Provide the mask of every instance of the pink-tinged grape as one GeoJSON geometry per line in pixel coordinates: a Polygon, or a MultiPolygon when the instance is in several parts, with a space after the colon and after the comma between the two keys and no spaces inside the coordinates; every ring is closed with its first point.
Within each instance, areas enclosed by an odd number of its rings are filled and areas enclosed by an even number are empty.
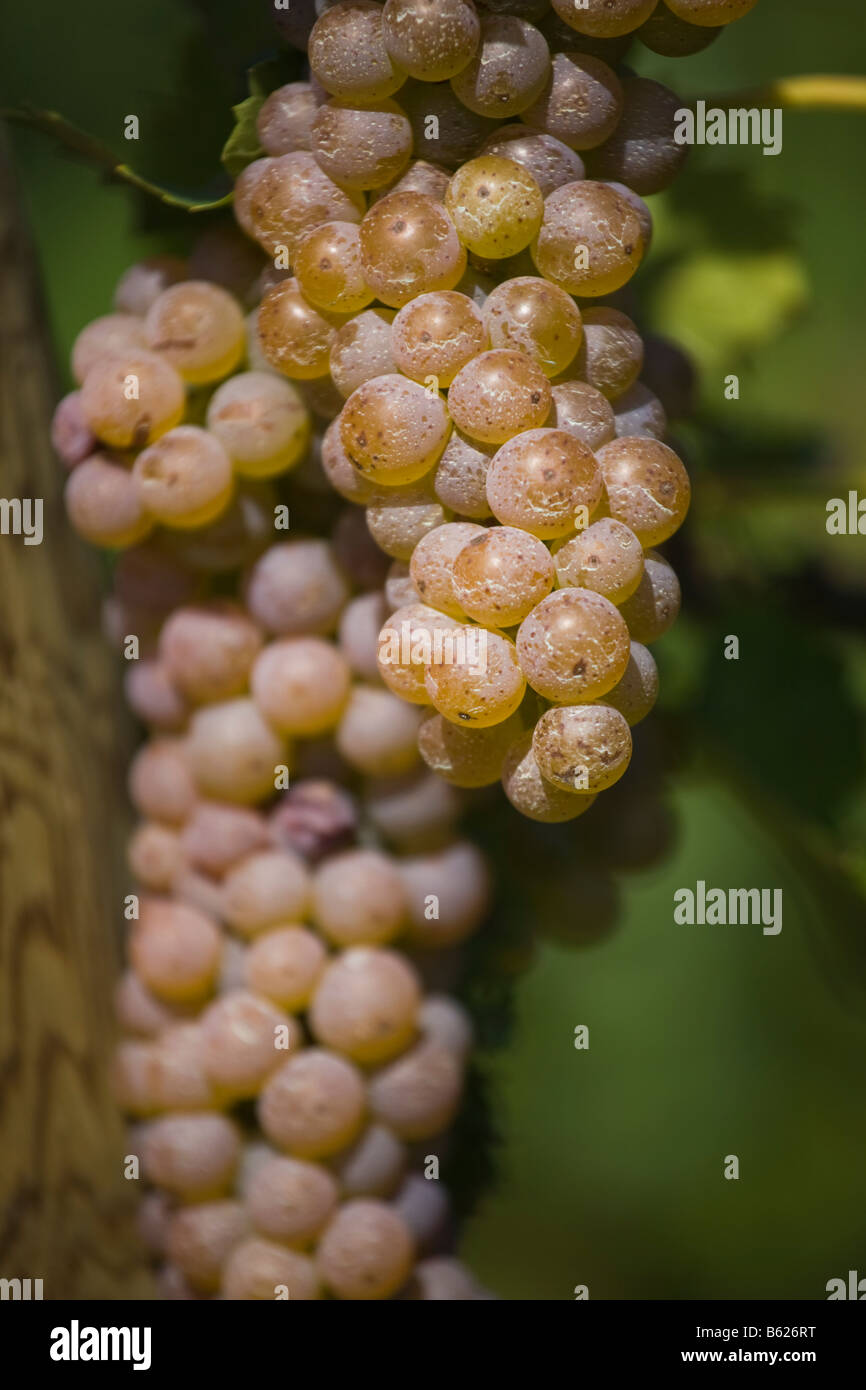
{"type": "Polygon", "coordinates": [[[607,399],[598,389],[584,382],[570,380],[553,385],[551,411],[547,423],[548,427],[563,430],[578,439],[594,452],[604,444],[616,437],[614,410],[607,399]]]}
{"type": "Polygon", "coordinates": [[[413,704],[430,705],[424,681],[425,665],[432,657],[436,630],[444,632],[457,626],[456,620],[425,603],[413,603],[397,609],[381,627],[376,639],[377,673],[389,690],[413,704]]]}
{"type": "Polygon", "coordinates": [[[291,925],[263,931],[252,943],[245,961],[245,978],[250,989],[292,1012],[303,1010],[308,1004],[327,960],[327,951],[317,935],[303,926],[291,925]]]}
{"type": "Polygon", "coordinates": [[[436,853],[404,858],[399,863],[408,898],[410,919],[409,940],[423,949],[441,949],[459,944],[479,928],[489,908],[491,895],[490,873],[485,858],[479,849],[469,841],[458,841],[436,853]]]}
{"type": "Polygon", "coordinates": [[[286,472],[300,461],[308,446],[310,435],[310,417],[301,397],[290,383],[268,372],[250,371],[237,374],[222,384],[213,395],[207,408],[207,427],[228,453],[236,473],[243,477],[267,478],[286,472]]]}
{"type": "Polygon", "coordinates": [[[320,167],[334,181],[347,189],[366,190],[383,187],[399,176],[409,162],[413,141],[411,124],[394,101],[379,102],[374,106],[353,106],[340,101],[331,101],[319,109],[312,125],[312,151],[320,167]]]}
{"type": "Polygon", "coordinates": [[[410,562],[410,575],[423,603],[458,621],[465,621],[466,614],[455,595],[453,577],[453,565],[457,556],[470,541],[486,533],[483,527],[471,522],[454,522],[437,527],[420,540],[413,551],[410,562]]]}
{"type": "Polygon", "coordinates": [[[191,703],[206,703],[230,698],[246,689],[253,664],[262,647],[261,631],[239,605],[225,600],[210,600],[196,605],[179,608],[168,618],[160,633],[159,654],[174,684],[191,703]]]}
{"type": "Polygon", "coordinates": [[[451,87],[461,102],[471,110],[483,116],[501,119],[512,117],[528,109],[541,93],[550,71],[550,53],[543,35],[531,24],[513,15],[491,15],[482,21],[480,43],[471,61],[462,71],[451,79],[451,87]]]}
{"type": "Polygon", "coordinates": [[[257,324],[260,344],[269,363],[285,376],[299,380],[308,380],[328,375],[330,368],[330,352],[338,329],[343,323],[342,317],[315,306],[304,295],[297,279],[291,278],[278,283],[266,293],[259,308],[257,324]]]}
{"type": "Polygon", "coordinates": [[[185,1201],[199,1201],[221,1197],[230,1187],[240,1153],[240,1138],[236,1124],[224,1115],[208,1113],[169,1114],[147,1123],[143,1139],[142,1167],[145,1178],[185,1201]]]}
{"type": "Polygon", "coordinates": [[[321,102],[316,90],[309,82],[293,82],[284,85],[271,92],[262,105],[256,119],[256,128],[260,144],[268,155],[276,156],[290,153],[300,150],[311,151],[311,128],[321,102]]]}
{"type": "Polygon", "coordinates": [[[405,484],[417,481],[435,465],[447,442],[451,426],[446,404],[437,394],[397,373],[373,379],[360,386],[345,403],[341,417],[341,439],[348,458],[358,471],[375,482],[387,485],[405,484]]]}
{"type": "Polygon", "coordinates": [[[405,111],[413,129],[415,155],[419,158],[432,161],[453,170],[476,154],[480,145],[496,128],[498,122],[468,109],[447,83],[432,84],[410,80],[400,92],[400,105],[405,111]]]}
{"type": "Polygon", "coordinates": [[[753,8],[758,0],[666,0],[668,7],[678,18],[698,26],[723,26],[744,16],[753,8]]]}
{"type": "Polygon", "coordinates": [[[144,1194],[139,1200],[136,1218],[136,1231],[149,1253],[159,1256],[165,1255],[168,1226],[174,1210],[174,1204],[167,1193],[152,1190],[144,1194]]]}
{"type": "Polygon", "coordinates": [[[385,1198],[391,1196],[401,1180],[407,1161],[406,1146],[386,1126],[370,1123],[351,1147],[331,1160],[330,1166],[338,1179],[342,1193],[349,1197],[365,1196],[385,1198]]]}
{"type": "Polygon", "coordinates": [[[311,886],[309,874],[301,857],[289,849],[281,848],[260,851],[249,855],[228,871],[223,883],[223,902],[226,919],[235,930],[246,937],[276,925],[304,920],[310,902],[311,886]]]}
{"type": "Polygon", "coordinates": [[[587,297],[607,295],[622,287],[631,278],[641,261],[644,248],[639,218],[628,202],[608,184],[583,181],[560,186],[546,199],[542,226],[532,246],[532,257],[542,275],[571,294],[587,297]]]}
{"type": "Polygon", "coordinates": [[[133,466],[132,474],[138,486],[143,504],[150,516],[169,528],[195,529],[208,524],[223,513],[231,501],[234,485],[231,460],[219,439],[208,431],[192,425],[179,425],[139,454],[133,466]]]}
{"type": "MultiPolygon", "coordinates": [[[[298,285],[309,303],[317,309],[336,314],[356,313],[369,304],[374,297],[372,290],[366,284],[361,263],[359,231],[357,225],[347,222],[329,222],[308,233],[298,245],[294,259],[294,267],[298,285]]],[[[330,370],[330,357],[336,334],[329,337],[328,356],[328,370],[330,370]]]]}
{"type": "Polygon", "coordinates": [[[375,377],[392,374],[396,369],[391,350],[391,327],[395,314],[393,310],[376,308],[366,310],[352,318],[339,329],[332,343],[330,354],[330,373],[341,395],[346,399],[361,385],[375,377]]]}
{"type": "Polygon", "coordinates": [[[537,101],[523,113],[527,125],[546,133],[578,151],[594,148],[609,138],[615,129],[623,108],[622,86],[613,69],[600,59],[578,51],[554,53],[549,79],[537,101]]]}
{"type": "Polygon", "coordinates": [[[476,9],[470,0],[395,0],[386,0],[382,15],[383,35],[386,48],[393,61],[412,77],[427,82],[445,81],[459,73],[471,60],[478,46],[481,28],[476,9]]]}
{"type": "Polygon", "coordinates": [[[79,332],[72,349],[71,367],[73,377],[80,387],[91,369],[102,356],[121,356],[147,348],[144,325],[140,317],[130,313],[114,313],[95,319],[79,332]]]}
{"type": "Polygon", "coordinates": [[[354,466],[345,451],[341,437],[341,424],[339,416],[331,421],[323,436],[320,453],[322,469],[331,486],[346,500],[362,506],[377,496],[377,490],[373,482],[364,477],[354,466]]]}
{"type": "Polygon", "coordinates": [[[320,1048],[307,1048],[283,1063],[264,1085],[258,1104],[259,1123],[267,1138],[282,1150],[301,1158],[321,1158],[340,1152],[356,1137],[362,1125],[366,1108],[366,1096],[364,1082],[358,1068],[344,1057],[320,1048]]]}
{"type": "Polygon", "coordinates": [[[52,418],[51,431],[52,446],[63,464],[70,470],[96,451],[98,443],[84,416],[80,391],[74,391],[63,397],[56,407],[52,418]]]}
{"type": "Polygon", "coordinates": [[[688,512],[691,492],[687,473],[677,454],[667,446],[653,439],[638,437],[618,439],[606,445],[599,451],[598,458],[603,474],[610,515],[633,529],[643,547],[657,546],[674,534],[682,524],[688,512]]]}
{"type": "Polygon", "coordinates": [[[434,491],[441,505],[462,516],[474,520],[487,519],[491,514],[486,492],[486,477],[495,446],[485,446],[469,438],[457,429],[453,429],[436,469],[434,480],[434,491]]]}
{"type": "Polygon", "coordinates": [[[506,750],[522,730],[518,715],[486,729],[462,728],[445,719],[439,713],[432,713],[422,724],[418,733],[418,746],[422,758],[429,768],[449,783],[462,788],[475,788],[491,785],[499,780],[506,750]]]}
{"type": "Polygon", "coordinates": [[[313,881],[312,917],[325,937],[338,946],[378,945],[392,940],[404,927],[406,915],[406,900],[401,878],[394,862],[386,855],[375,849],[353,849],[330,857],[319,866],[313,881]]]}
{"type": "Polygon", "coordinates": [[[285,1298],[291,1301],[315,1301],[321,1297],[319,1277],[312,1259],[283,1245],[259,1238],[250,1238],[235,1246],[225,1261],[222,1272],[221,1298],[231,1301],[268,1301],[285,1298]]]}
{"type": "Polygon", "coordinates": [[[276,768],[284,763],[286,751],[284,741],[266,724],[253,699],[238,698],[200,707],[190,720],[189,753],[192,770],[199,790],[205,797],[251,805],[273,793],[276,768]]]}
{"type": "Polygon", "coordinates": [[[164,1029],[152,1045],[151,1081],[154,1098],[159,1109],[169,1111],[190,1111],[216,1108],[216,1092],[205,1068],[205,1051],[203,1035],[199,1022],[175,1024],[164,1029]]]}
{"type": "Polygon", "coordinates": [[[115,1101],[126,1114],[140,1118],[153,1114],[159,1109],[153,1090],[152,1079],[154,1046],[151,1042],[123,1040],[118,1047],[112,1060],[111,1075],[111,1088],[115,1101]]]}
{"type": "Polygon", "coordinates": [[[406,1049],[414,1037],[421,996],[420,980],[401,954],[372,946],[356,946],[340,953],[325,969],[316,988],[308,1017],[313,1035],[321,1044],[346,1055],[362,1065],[374,1065],[388,1060],[406,1049]]]}
{"type": "Polygon", "coordinates": [[[206,874],[220,876],[239,860],[257,850],[265,848],[269,842],[267,823],[261,813],[248,807],[203,800],[197,803],[183,828],[182,841],[185,855],[192,866],[206,874]]]}
{"type": "Polygon", "coordinates": [[[260,558],[251,572],[246,589],[246,603],[251,614],[269,632],[277,636],[324,635],[333,631],[349,594],[348,586],[327,541],[310,539],[292,541],[274,545],[260,558]]]}
{"type": "Polygon", "coordinates": [[[413,1272],[413,1297],[421,1301],[492,1301],[495,1296],[486,1290],[460,1261],[451,1257],[439,1256],[420,1261],[413,1272]]]}
{"type": "Polygon", "coordinates": [[[110,356],[100,357],[88,373],[81,392],[81,410],[87,425],[100,440],[115,448],[144,448],[180,422],[185,408],[185,389],[180,375],[163,357],[142,348],[110,356]]]}
{"type": "Polygon", "coordinates": [[[643,197],[663,191],[675,180],[688,156],[689,147],[676,141],[682,100],[666,86],[647,78],[630,75],[623,79],[624,110],[616,130],[606,142],[591,152],[588,158],[589,171],[594,179],[612,180],[624,184],[635,193],[643,197]]]}
{"type": "Polygon", "coordinates": [[[477,728],[498,724],[515,712],[525,694],[525,682],[514,643],[500,634],[462,626],[454,630],[452,651],[444,650],[442,662],[433,661],[425,671],[425,684],[432,703],[446,719],[477,728]]]}
{"type": "Polygon", "coordinates": [[[416,485],[383,488],[367,504],[366,521],[369,531],[379,548],[387,555],[396,560],[409,561],[417,545],[427,534],[443,525],[447,519],[445,511],[433,493],[428,480],[424,479],[416,485]]]}
{"type": "Polygon", "coordinates": [[[520,737],[506,754],[502,775],[502,785],[509,802],[523,815],[536,822],[553,824],[571,821],[583,814],[591,807],[595,798],[590,795],[561,790],[542,776],[533,751],[533,735],[531,731],[520,737]]]}
{"type": "Polygon", "coordinates": [[[415,159],[410,162],[403,173],[383,187],[372,191],[370,196],[371,204],[393,192],[415,192],[431,197],[436,201],[443,204],[450,177],[449,171],[440,165],[421,159],[415,159]]]}
{"type": "Polygon", "coordinates": [[[394,560],[391,565],[387,574],[384,589],[384,594],[386,602],[386,612],[411,604],[420,602],[420,596],[412,583],[407,563],[394,560]]]}
{"type": "Polygon", "coordinates": [[[501,127],[491,135],[485,143],[481,153],[503,156],[519,164],[534,178],[544,198],[560,186],[585,178],[585,168],[581,157],[566,144],[546,131],[537,130],[526,124],[517,123],[501,127]]]}
{"type": "Polygon", "coordinates": [[[150,1038],[154,1037],[177,1021],[183,1010],[183,1006],[169,1005],[148,990],[134,970],[128,968],[118,981],[115,991],[114,1005],[117,1021],[123,1032],[150,1038]]]}
{"type": "Polygon", "coordinates": [[[562,537],[574,531],[579,508],[591,516],[604,496],[602,474],[590,449],[572,434],[565,431],[545,428],[527,431],[510,440],[499,449],[491,462],[487,477],[487,497],[493,513],[502,524],[521,528],[542,539],[562,537]]]}
{"type": "Polygon", "coordinates": [[[340,1300],[367,1301],[387,1299],[403,1285],[410,1274],[415,1252],[411,1235],[403,1219],[386,1204],[372,1198],[356,1198],[342,1204],[321,1238],[315,1258],[319,1274],[332,1293],[340,1300]]]}
{"type": "Polygon", "coordinates": [[[241,172],[235,185],[234,206],[236,217],[243,230],[259,244],[270,257],[276,258],[288,252],[290,258],[303,236],[324,222],[333,221],[359,222],[364,212],[363,195],[339,188],[319,167],[311,152],[297,151],[284,155],[256,160],[241,172]]]}
{"type": "Polygon", "coordinates": [[[315,1239],[336,1208],[339,1196],[338,1184],[332,1174],[323,1166],[295,1158],[275,1157],[261,1164],[253,1174],[245,1194],[246,1211],[256,1230],[265,1236],[282,1243],[305,1246],[315,1239]]]}
{"type": "Polygon", "coordinates": [[[647,647],[636,641],[632,641],[629,662],[624,675],[618,683],[604,698],[604,702],[620,712],[632,728],[650,713],[656,702],[659,691],[659,676],[655,661],[647,647]]]}
{"type": "Polygon", "coordinates": [[[127,844],[127,864],[135,879],[147,889],[154,892],[168,892],[185,864],[177,831],[154,822],[144,822],[135,829],[127,844]]]}
{"type": "Polygon", "coordinates": [[[643,577],[636,591],[622,606],[621,610],[633,641],[648,645],[657,640],[669,630],[679,613],[681,602],[681,588],[674,569],[662,555],[654,551],[648,551],[645,556],[643,577]]]}
{"type": "Polygon", "coordinates": [[[131,265],[121,276],[115,289],[113,301],[117,313],[144,317],[154,301],[163,290],[187,277],[187,264],[182,258],[170,255],[158,255],[131,265]]]}
{"type": "Polygon", "coordinates": [[[270,815],[269,824],[273,843],[301,854],[309,864],[316,864],[323,858],[355,842],[358,830],[358,811],[353,797],[332,779],[336,775],[342,777],[346,772],[328,743],[329,771],[307,776],[283,795],[270,815]]]}
{"type": "Polygon", "coordinates": [[[491,628],[507,628],[518,624],[552,588],[555,576],[554,565],[548,550],[540,541],[526,531],[507,526],[500,526],[484,530],[465,544],[453,561],[453,592],[457,602],[471,619],[491,628]]]}
{"type": "Polygon", "coordinates": [[[631,33],[647,20],[653,11],[657,0],[578,0],[552,0],[553,8],[558,16],[576,32],[596,38],[612,38],[631,33]]]}
{"type": "Polygon", "coordinates": [[[388,1126],[401,1138],[410,1141],[430,1138],[448,1128],[455,1116],[461,1096],[463,1083],[463,1068],[452,1052],[438,1043],[422,1041],[407,1053],[386,1065],[371,1078],[368,1089],[370,1111],[375,1118],[388,1126]]]}
{"type": "Polygon", "coordinates": [[[463,808],[461,801],[454,789],[441,779],[427,771],[405,778],[380,781],[367,786],[365,798],[365,811],[370,822],[382,839],[402,852],[419,852],[436,848],[453,838],[453,827],[463,808]]]}
{"type": "Polygon", "coordinates": [[[605,703],[551,709],[542,715],[534,731],[532,746],[539,769],[544,778],[563,791],[579,791],[594,795],[613,785],[625,772],[631,759],[632,741],[628,723],[620,712],[605,703]]]}
{"type": "Polygon", "coordinates": [[[423,1000],[418,1017],[419,1027],[424,1039],[435,1042],[447,1048],[462,1064],[467,1062],[473,1046],[474,1031],[470,1013],[461,1003],[447,995],[429,995],[423,1000]]]}
{"type": "Polygon", "coordinates": [[[662,441],[667,433],[667,416],[661,402],[656,395],[640,382],[636,382],[627,392],[617,398],[615,406],[616,433],[617,437],[642,437],[662,441]]]}
{"type": "Polygon", "coordinates": [[[616,605],[621,604],[635,592],[643,575],[644,557],[640,541],[624,523],[608,517],[599,520],[567,542],[555,554],[556,574],[561,587],[572,586],[585,588],[601,595],[616,605]]]}
{"type": "Polygon", "coordinates": [[[422,712],[386,690],[359,685],[354,688],[336,734],[336,746],[341,755],[353,768],[372,776],[396,776],[412,770],[418,763],[416,738],[422,712]]]}
{"type": "Polygon", "coordinates": [[[326,11],[316,22],[310,35],[308,49],[310,67],[314,76],[328,92],[337,97],[356,100],[365,104],[377,102],[391,95],[401,87],[406,78],[406,72],[391,57],[386,49],[383,28],[382,7],[367,0],[349,0],[326,11]]]}
{"type": "Polygon", "coordinates": [[[377,659],[378,637],[389,611],[386,598],[380,591],[358,596],[347,605],[341,617],[338,632],[338,647],[352,673],[366,681],[374,682],[380,678],[377,659]]]}
{"type": "Polygon", "coordinates": [[[212,988],[219,968],[222,942],[219,929],[209,917],[199,911],[166,898],[146,898],[141,901],[140,916],[132,931],[129,947],[130,962],[143,983],[157,997],[170,1003],[196,1002],[206,996],[212,988]]]}
{"type": "Polygon", "coordinates": [[[489,294],[484,307],[484,321],[493,347],[517,350],[526,353],[551,378],[566,370],[577,352],[582,338],[581,314],[571,297],[563,290],[538,277],[520,277],[504,281],[489,294]]]}
{"type": "Polygon", "coordinates": [[[235,1100],[255,1096],[270,1073],[290,1054],[299,1050],[304,1040],[303,1030],[297,1020],[284,1013],[268,1000],[240,988],[222,995],[204,1011],[200,1022],[206,1071],[224,1098],[235,1100]]]}
{"type": "Polygon", "coordinates": [[[270,643],[257,658],[251,677],[251,693],[265,719],[281,734],[294,737],[313,737],[327,732],[337,724],[349,695],[350,673],[346,663],[332,643],[317,637],[300,637],[270,643]]]}
{"type": "Polygon", "coordinates": [[[490,444],[501,444],[521,432],[542,426],[550,410],[551,390],[547,377],[526,354],[504,349],[495,349],[479,355],[458,372],[448,392],[448,408],[455,425],[474,440],[490,444]]]}
{"type": "MultiPolygon", "coordinates": [[[[223,914],[220,885],[215,879],[187,865],[174,882],[172,892],[177,901],[193,907],[221,921],[223,914]]],[[[226,938],[224,953],[224,962],[228,960],[228,949],[234,944],[226,938]]]]}
{"type": "Polygon", "coordinates": [[[418,296],[398,312],[393,323],[391,335],[391,350],[396,367],[407,376],[420,383],[427,384],[429,377],[434,377],[437,389],[449,386],[460,368],[489,346],[487,335],[482,316],[471,299],[455,291],[443,291],[418,296]]]}
{"type": "Polygon", "coordinates": [[[366,281],[377,297],[391,307],[400,308],[420,293],[454,289],[464,273],[466,266],[466,254],[453,223],[445,208],[431,197],[416,192],[394,192],[377,201],[362,219],[360,233],[362,263],[366,281]]]}
{"type": "Polygon", "coordinates": [[[544,200],[540,189],[531,174],[515,161],[496,154],[484,154],[462,166],[452,177],[445,198],[445,205],[454,223],[461,241],[470,251],[482,257],[498,260],[513,256],[528,246],[539,230],[544,212],[544,200]]]}
{"type": "Polygon", "coordinates": [[[121,548],[136,544],[150,532],[154,522],[145,507],[138,479],[129,469],[100,454],[95,454],[75,467],[67,480],[64,497],[67,514],[74,529],[90,543],[108,548],[121,548]]]}
{"type": "Polygon", "coordinates": [[[134,714],[144,723],[152,728],[167,732],[173,732],[183,728],[187,722],[190,711],[188,703],[174,685],[163,663],[155,660],[143,659],[131,663],[124,677],[124,692],[127,703],[134,714]]]}
{"type": "Polygon", "coordinates": [[[600,391],[611,401],[618,399],[628,391],[639,375],[643,361],[643,342],[633,321],[620,310],[604,306],[585,309],[583,315],[583,341],[572,369],[575,374],[600,391]]]}
{"type": "Polygon", "coordinates": [[[241,1203],[232,1199],[186,1207],[172,1214],[168,1222],[165,1251],[173,1263],[183,1274],[193,1288],[202,1293],[213,1293],[219,1289],[222,1267],[232,1251],[248,1233],[249,1221],[241,1203]]]}
{"type": "Polygon", "coordinates": [[[243,357],[245,335],[243,314],[235,299],[225,290],[211,282],[190,280],[169,287],[158,296],[148,311],[144,324],[147,346],[165,358],[190,384],[207,384],[221,379],[235,368],[243,357]]]}
{"type": "Polygon", "coordinates": [[[546,597],[522,623],[517,635],[517,653],[523,673],[531,687],[547,699],[559,703],[572,703],[597,699],[612,689],[625,672],[629,657],[629,635],[625,620],[609,600],[588,590],[567,587],[546,597]]]}

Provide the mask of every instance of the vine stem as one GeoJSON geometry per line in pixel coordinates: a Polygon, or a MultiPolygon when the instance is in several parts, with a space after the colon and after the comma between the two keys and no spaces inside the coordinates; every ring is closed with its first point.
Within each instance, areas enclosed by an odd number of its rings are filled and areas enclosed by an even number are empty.
{"type": "Polygon", "coordinates": [[[707,105],[756,105],[762,107],[775,107],[791,110],[835,110],[866,111],[866,77],[842,74],[806,74],[775,79],[758,87],[711,100],[707,98],[707,105]]]}

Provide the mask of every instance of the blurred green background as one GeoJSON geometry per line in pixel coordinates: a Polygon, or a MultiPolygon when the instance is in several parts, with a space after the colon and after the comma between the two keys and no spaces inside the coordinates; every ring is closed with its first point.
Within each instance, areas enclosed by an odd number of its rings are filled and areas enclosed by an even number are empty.
{"type": "MultiPolygon", "coordinates": [[[[826,535],[826,501],[866,485],[866,278],[862,274],[866,192],[861,169],[866,113],[786,112],[783,154],[772,160],[753,147],[698,149],[672,192],[651,200],[658,233],[638,287],[640,324],[687,345],[702,369],[698,420],[676,431],[695,478],[694,514],[670,554],[685,580],[684,617],[659,648],[663,699],[638,740],[638,777],[621,813],[636,829],[620,856],[616,816],[607,842],[588,826],[530,832],[498,813],[476,812],[476,830],[495,853],[502,899],[467,988],[486,1041],[481,1068],[498,1137],[494,1178],[466,1224],[462,1250],[481,1278],[506,1299],[570,1299],[585,1284],[591,1298],[819,1298],[828,1280],[866,1266],[866,1086],[866,901],[864,741],[866,698],[866,538],[826,535]],[[785,926],[775,938],[754,927],[676,926],[672,894],[702,878],[711,886],[782,888],[785,926]],[[740,661],[723,659],[725,635],[740,636],[740,661]],[[740,375],[740,400],[724,400],[724,376],[740,375]],[[574,1050],[574,1027],[589,1026],[590,1050],[574,1050]],[[739,1181],[722,1177],[727,1154],[740,1157],[739,1181]],[[631,872],[599,867],[619,855],[631,872]]],[[[212,185],[247,65],[269,55],[268,6],[155,0],[140,6],[51,0],[6,8],[0,59],[0,100],[53,108],[120,151],[124,116],[138,114],[142,136],[131,162],[150,178],[196,191],[212,185]]],[[[140,256],[188,245],[190,229],[158,208],[142,221],[140,203],[31,131],[13,131],[21,187],[41,257],[49,315],[63,363],[79,327],[108,308],[118,274],[140,256]]],[[[765,0],[702,55],[674,63],[635,47],[627,62],[690,96],[732,92],[785,74],[866,71],[866,37],[860,0],[765,0]]]]}

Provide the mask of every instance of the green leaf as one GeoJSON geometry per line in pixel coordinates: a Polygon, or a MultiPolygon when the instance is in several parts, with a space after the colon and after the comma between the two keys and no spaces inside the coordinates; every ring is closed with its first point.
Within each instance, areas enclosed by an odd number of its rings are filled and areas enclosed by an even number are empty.
{"type": "Polygon", "coordinates": [[[256,127],[257,117],[266,98],[282,79],[278,62],[268,61],[257,64],[248,70],[249,96],[232,108],[235,119],[235,125],[223,148],[221,158],[223,166],[234,179],[251,163],[266,154],[260,143],[256,127]]]}

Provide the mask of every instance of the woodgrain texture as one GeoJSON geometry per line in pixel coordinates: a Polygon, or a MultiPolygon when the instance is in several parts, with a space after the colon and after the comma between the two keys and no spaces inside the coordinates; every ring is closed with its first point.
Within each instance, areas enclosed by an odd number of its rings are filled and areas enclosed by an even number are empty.
{"type": "Polygon", "coordinates": [[[133,1231],[138,1186],[121,1175],[125,1133],[108,1085],[113,1040],[112,991],[117,965],[124,884],[121,843],[124,827],[122,708],[114,659],[100,636],[98,565],[72,535],[62,510],[63,471],[52,454],[47,428],[58,391],[38,297],[36,274],[16,200],[10,163],[0,128],[0,498],[44,498],[44,541],[27,547],[21,536],[0,535],[0,1277],[43,1278],[45,1299],[146,1298],[152,1296],[149,1274],[133,1231]]]}

